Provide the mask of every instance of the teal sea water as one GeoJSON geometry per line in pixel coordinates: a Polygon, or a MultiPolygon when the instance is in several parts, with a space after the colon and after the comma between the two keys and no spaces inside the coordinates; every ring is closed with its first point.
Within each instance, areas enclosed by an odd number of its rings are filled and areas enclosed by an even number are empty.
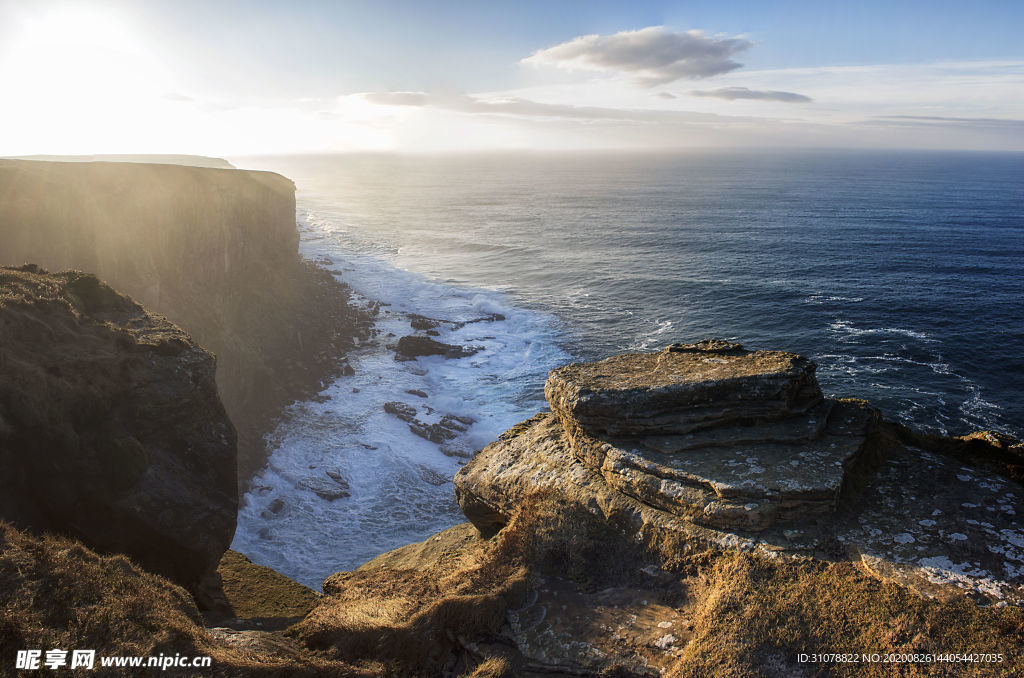
{"type": "Polygon", "coordinates": [[[380,341],[362,347],[353,358],[357,376],[342,379],[326,391],[327,402],[295,405],[273,438],[277,449],[242,511],[236,548],[309,584],[460,520],[447,479],[460,464],[380,409],[390,400],[476,418],[462,443],[476,448],[541,407],[545,371],[567,361],[714,337],[730,338],[749,347],[797,351],[817,361],[820,384],[828,394],[866,398],[892,417],[931,432],[957,434],[987,428],[1024,436],[1024,154],[916,152],[699,152],[680,154],[499,154],[437,157],[372,155],[237,159],[237,166],[275,170],[296,180],[304,253],[324,260],[365,299],[389,302],[378,323],[380,341]],[[443,330],[442,340],[484,347],[472,358],[395,363],[386,336],[411,333],[405,312],[458,321],[499,313],[506,319],[443,330]],[[327,502],[307,488],[326,468],[347,478],[352,497],[327,502]],[[405,393],[407,389],[430,393],[427,403],[405,393]],[[279,497],[286,507],[274,513],[266,508],[279,497]]]}

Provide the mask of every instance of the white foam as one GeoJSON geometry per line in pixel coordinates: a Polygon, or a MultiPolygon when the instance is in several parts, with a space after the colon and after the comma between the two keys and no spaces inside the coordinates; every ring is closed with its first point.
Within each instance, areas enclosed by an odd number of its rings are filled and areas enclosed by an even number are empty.
{"type": "Polygon", "coordinates": [[[829,329],[835,332],[845,335],[840,341],[847,340],[863,336],[878,335],[893,335],[906,337],[920,340],[926,342],[932,342],[937,341],[929,336],[927,333],[904,328],[893,328],[889,327],[873,328],[856,328],[851,322],[844,320],[838,319],[829,325],[829,329]]]}
{"type": "Polygon", "coordinates": [[[804,303],[814,304],[818,305],[830,302],[855,303],[859,303],[864,301],[864,297],[852,297],[831,295],[819,294],[812,294],[804,299],[804,303]]]}
{"type": "Polygon", "coordinates": [[[270,439],[272,452],[267,465],[244,498],[233,548],[315,589],[333,572],[351,569],[382,552],[415,541],[464,520],[455,502],[451,479],[463,461],[443,454],[439,446],[412,433],[407,423],[384,411],[384,402],[400,401],[418,409],[417,417],[429,425],[447,414],[471,417],[476,421],[451,445],[470,452],[487,444],[509,427],[546,407],[540,389],[548,370],[571,359],[559,346],[560,328],[554,317],[519,308],[503,293],[441,284],[389,264],[387,248],[354,246],[350,251],[344,227],[309,215],[301,225],[303,254],[311,258],[329,258],[330,268],[360,296],[390,304],[382,308],[376,321],[377,341],[366,342],[347,356],[357,374],[337,379],[314,400],[293,404],[270,439]],[[439,341],[482,348],[470,357],[449,360],[437,355],[400,363],[388,345],[413,332],[408,317],[409,312],[450,322],[437,326],[439,341]],[[328,473],[344,478],[351,496],[327,500],[308,487],[341,489],[328,473]],[[408,389],[426,392],[426,399],[407,393],[408,389]]]}

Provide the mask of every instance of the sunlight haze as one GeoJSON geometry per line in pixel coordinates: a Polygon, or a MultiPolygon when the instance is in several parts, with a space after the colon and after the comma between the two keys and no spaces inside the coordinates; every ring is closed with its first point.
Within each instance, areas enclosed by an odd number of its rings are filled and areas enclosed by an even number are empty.
{"type": "Polygon", "coordinates": [[[214,155],[368,151],[439,152],[502,149],[665,149],[695,147],[832,147],[1024,150],[1024,59],[1013,29],[1022,25],[1022,9],[1013,3],[865,3],[847,7],[831,3],[784,3],[772,12],[760,3],[539,3],[511,4],[364,2],[220,2],[12,1],[0,2],[0,81],[4,94],[0,154],[187,153],[214,155]]]}

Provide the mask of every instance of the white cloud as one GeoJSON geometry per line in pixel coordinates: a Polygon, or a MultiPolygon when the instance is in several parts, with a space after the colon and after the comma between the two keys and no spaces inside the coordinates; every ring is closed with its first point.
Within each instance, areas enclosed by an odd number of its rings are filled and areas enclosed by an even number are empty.
{"type": "Polygon", "coordinates": [[[930,116],[910,115],[889,115],[885,116],[878,116],[864,123],[890,126],[915,125],[937,125],[994,129],[1020,130],[1024,132],[1024,120],[1017,119],[930,116]]]}
{"type": "Polygon", "coordinates": [[[689,93],[694,96],[711,97],[729,100],[747,99],[752,100],[763,100],[793,103],[807,103],[813,101],[810,97],[797,93],[774,90],[752,90],[746,87],[724,87],[713,90],[693,90],[689,93]]]}
{"type": "Polygon", "coordinates": [[[724,123],[750,120],[750,118],[677,110],[622,108],[594,106],[581,106],[557,103],[545,103],[514,96],[506,96],[498,98],[485,98],[461,94],[445,95],[422,92],[389,92],[385,93],[364,93],[358,96],[370,103],[386,106],[419,107],[431,107],[470,114],[482,114],[501,115],[530,118],[571,119],[594,121],[704,123],[724,123]]]}
{"type": "Polygon", "coordinates": [[[526,64],[627,74],[645,86],[658,86],[681,79],[698,79],[723,74],[741,67],[732,57],[750,47],[754,43],[738,36],[729,37],[707,35],[697,29],[681,33],[673,32],[659,25],[634,31],[625,31],[606,36],[596,35],[581,36],[560,44],[540,50],[521,61],[526,64]]]}

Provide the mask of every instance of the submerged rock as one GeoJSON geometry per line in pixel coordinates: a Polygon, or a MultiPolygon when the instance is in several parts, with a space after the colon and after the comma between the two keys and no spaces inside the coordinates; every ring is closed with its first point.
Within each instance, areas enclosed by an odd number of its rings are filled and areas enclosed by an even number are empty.
{"type": "Polygon", "coordinates": [[[412,329],[417,330],[433,330],[441,324],[441,321],[433,319],[417,314],[409,314],[408,316],[412,329]]]}
{"type": "Polygon", "coordinates": [[[479,347],[466,347],[443,343],[426,336],[410,335],[399,338],[395,349],[396,355],[396,360],[413,360],[419,357],[427,356],[440,355],[448,359],[457,359],[471,356],[481,350],[479,347]]]}
{"type": "MultiPolygon", "coordinates": [[[[383,404],[383,409],[408,424],[410,431],[418,436],[435,443],[441,444],[452,440],[468,430],[475,420],[469,417],[447,414],[443,415],[438,422],[430,423],[417,419],[418,409],[405,403],[394,401],[383,404]]],[[[425,407],[426,414],[430,414],[434,412],[431,408],[425,407]]]]}
{"type": "Polygon", "coordinates": [[[219,399],[214,381],[214,359],[179,328],[110,288],[93,276],[75,271],[51,274],[31,265],[0,270],[0,437],[0,517],[26,528],[70,534],[100,551],[126,553],[149,569],[196,589],[214,569],[233,537],[237,512],[236,435],[219,399]]]}
{"type": "Polygon", "coordinates": [[[334,501],[338,499],[346,498],[351,495],[349,483],[339,473],[328,471],[327,474],[330,477],[315,476],[303,479],[299,481],[298,486],[311,491],[319,497],[328,501],[334,501]]]}

